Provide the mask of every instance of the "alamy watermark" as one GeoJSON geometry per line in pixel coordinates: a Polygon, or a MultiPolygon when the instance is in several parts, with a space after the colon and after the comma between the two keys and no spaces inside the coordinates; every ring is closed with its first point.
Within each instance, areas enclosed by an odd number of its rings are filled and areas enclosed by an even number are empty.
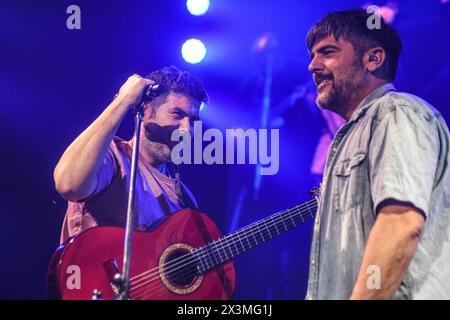
{"type": "Polygon", "coordinates": [[[69,265],[66,270],[66,273],[69,275],[66,280],[66,285],[67,289],[71,290],[76,289],[81,289],[81,270],[79,266],[77,265],[69,265]]]}
{"type": "Polygon", "coordinates": [[[366,24],[367,28],[371,30],[376,29],[381,29],[381,8],[375,5],[371,5],[367,7],[367,11],[365,11],[369,14],[371,14],[368,18],[366,24]]]}
{"type": "Polygon", "coordinates": [[[193,140],[190,133],[182,130],[176,130],[172,132],[171,139],[174,142],[178,142],[172,150],[171,159],[174,164],[200,164],[204,163],[209,165],[214,164],[261,164],[261,175],[274,175],[278,173],[279,167],[279,129],[261,129],[257,130],[252,128],[244,130],[242,129],[225,129],[225,139],[223,133],[219,129],[211,128],[203,132],[202,121],[194,121],[193,140]],[[203,142],[211,142],[203,148],[203,142]],[[237,150],[236,159],[235,163],[235,149],[237,150]],[[193,156],[191,151],[193,148],[193,156]]]}
{"type": "Polygon", "coordinates": [[[366,270],[367,274],[369,275],[366,281],[367,288],[370,289],[381,289],[381,271],[379,266],[377,265],[369,265],[366,270]]]}
{"type": "Polygon", "coordinates": [[[71,15],[67,17],[66,23],[66,27],[70,30],[80,30],[81,28],[81,10],[79,6],[77,5],[71,5],[67,7],[66,12],[66,13],[71,15]]]}

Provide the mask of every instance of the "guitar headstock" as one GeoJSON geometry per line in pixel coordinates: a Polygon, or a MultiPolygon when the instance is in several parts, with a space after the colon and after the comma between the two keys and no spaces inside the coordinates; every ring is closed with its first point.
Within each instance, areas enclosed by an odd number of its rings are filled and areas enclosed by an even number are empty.
{"type": "Polygon", "coordinates": [[[310,190],[308,193],[312,196],[317,200],[318,200],[320,196],[321,186],[322,185],[318,186],[317,186],[310,190]]]}

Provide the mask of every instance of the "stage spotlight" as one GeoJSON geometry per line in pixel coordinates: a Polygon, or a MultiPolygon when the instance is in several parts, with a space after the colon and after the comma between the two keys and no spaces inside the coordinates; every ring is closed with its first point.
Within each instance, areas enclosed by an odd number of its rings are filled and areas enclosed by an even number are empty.
{"type": "Polygon", "coordinates": [[[207,52],[207,50],[205,46],[200,40],[196,39],[190,39],[186,41],[185,41],[182,47],[181,52],[183,57],[185,61],[189,63],[194,64],[201,62],[205,57],[207,52]]]}
{"type": "Polygon", "coordinates": [[[187,0],[186,5],[188,10],[192,15],[196,16],[200,16],[204,14],[208,11],[210,3],[210,1],[208,0],[187,0]]]}

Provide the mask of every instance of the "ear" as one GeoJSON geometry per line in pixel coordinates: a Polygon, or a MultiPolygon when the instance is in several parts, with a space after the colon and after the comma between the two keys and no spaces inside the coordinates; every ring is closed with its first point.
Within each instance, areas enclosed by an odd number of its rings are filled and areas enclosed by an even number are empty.
{"type": "Polygon", "coordinates": [[[375,47],[370,49],[364,54],[363,58],[363,62],[365,67],[369,72],[374,73],[382,67],[385,62],[386,56],[385,50],[381,47],[375,47]]]}

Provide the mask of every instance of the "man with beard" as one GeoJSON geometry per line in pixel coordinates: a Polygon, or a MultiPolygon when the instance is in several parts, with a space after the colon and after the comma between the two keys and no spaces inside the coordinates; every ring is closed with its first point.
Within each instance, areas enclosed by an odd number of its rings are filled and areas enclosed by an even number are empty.
{"type": "Polygon", "coordinates": [[[307,299],[450,299],[450,172],[449,131],[440,113],[425,101],[411,94],[399,93],[391,83],[394,79],[402,46],[398,33],[381,18],[381,28],[373,29],[366,27],[370,15],[363,10],[354,9],[327,14],[307,34],[307,45],[311,55],[310,69],[317,89],[317,105],[339,114],[347,120],[337,133],[329,149],[312,239],[307,299]]]}
{"type": "Polygon", "coordinates": [[[177,129],[189,133],[194,121],[198,120],[200,103],[207,102],[207,95],[200,81],[188,73],[173,67],[166,67],[150,74],[144,78],[135,74],[124,83],[116,97],[95,121],[71,143],[62,156],[54,171],[54,178],[57,191],[69,202],[61,233],[61,242],[91,227],[99,225],[118,226],[125,227],[130,179],[131,153],[134,139],[126,141],[114,136],[122,120],[128,111],[142,101],[143,92],[150,85],[157,83],[165,90],[161,95],[145,103],[143,108],[142,127],[140,139],[140,152],[136,179],[135,198],[135,227],[140,230],[145,230],[160,221],[170,213],[186,207],[197,208],[197,203],[191,192],[179,181],[170,177],[166,166],[171,160],[171,149],[173,145],[170,139],[172,132],[177,129]]]}

